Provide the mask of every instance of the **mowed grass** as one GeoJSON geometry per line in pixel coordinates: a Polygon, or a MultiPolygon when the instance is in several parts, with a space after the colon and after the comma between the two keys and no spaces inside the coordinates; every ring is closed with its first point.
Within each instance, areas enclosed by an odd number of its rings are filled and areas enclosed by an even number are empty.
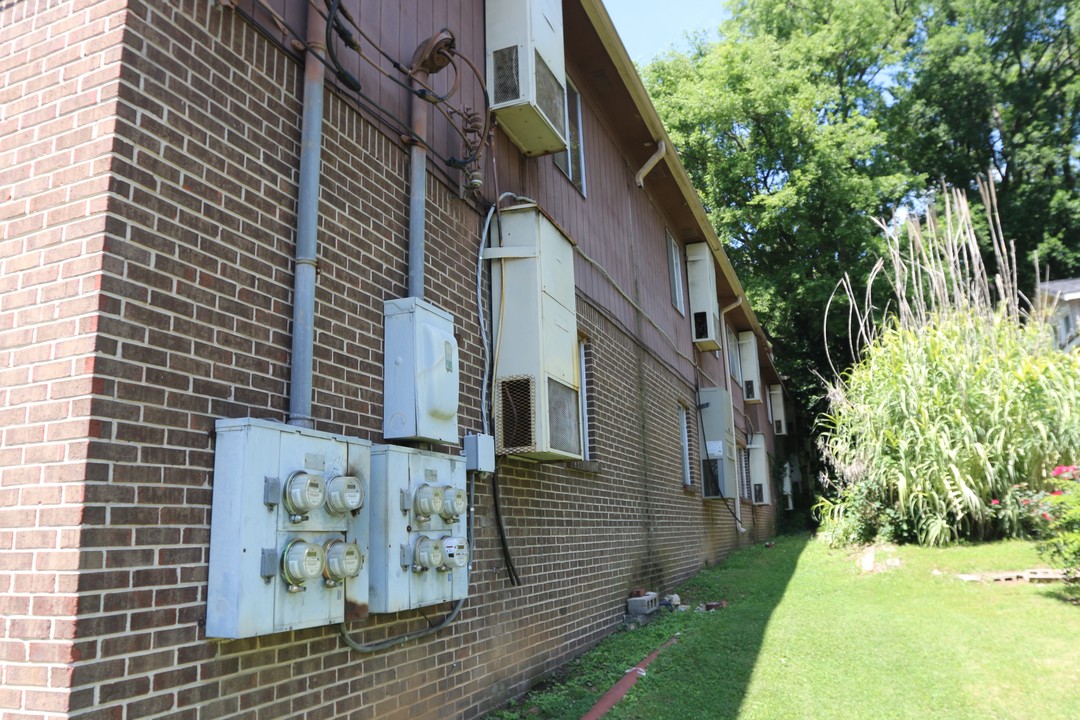
{"type": "Polygon", "coordinates": [[[670,613],[643,628],[618,633],[573,663],[559,680],[492,718],[578,718],[629,668],[670,637],[679,634],[679,642],[663,651],[634,689],[606,716],[612,720],[683,720],[700,718],[852,720],[881,719],[1080,719],[1080,607],[1064,601],[1059,585],[962,582],[955,574],[1044,567],[1030,543],[1011,542],[940,549],[909,547],[877,549],[880,572],[860,573],[857,553],[836,550],[804,537],[784,537],[772,548],[758,546],[736,553],[722,564],[705,570],[679,590],[685,604],[727,599],[727,608],[711,613],[670,613]]]}

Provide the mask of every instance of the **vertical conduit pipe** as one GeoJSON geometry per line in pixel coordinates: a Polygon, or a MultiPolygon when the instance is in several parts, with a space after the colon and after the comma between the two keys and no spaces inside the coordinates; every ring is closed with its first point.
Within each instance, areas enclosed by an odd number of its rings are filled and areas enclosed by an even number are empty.
{"type": "MultiPolygon", "coordinates": [[[[427,135],[427,102],[418,93],[414,93],[411,102],[410,111],[413,136],[409,151],[410,164],[409,215],[408,255],[408,296],[424,300],[425,291],[425,274],[426,250],[425,246],[427,153],[426,149],[427,135]]],[[[411,83],[415,91],[421,91],[428,78],[428,73],[414,66],[411,83]]]]}
{"type": "Polygon", "coordinates": [[[289,424],[309,428],[314,428],[312,412],[314,321],[317,259],[317,232],[320,179],[325,67],[315,55],[316,48],[322,48],[325,40],[325,20],[312,3],[309,7],[307,25],[308,51],[305,59],[299,189],[295,256],[289,424]]]}

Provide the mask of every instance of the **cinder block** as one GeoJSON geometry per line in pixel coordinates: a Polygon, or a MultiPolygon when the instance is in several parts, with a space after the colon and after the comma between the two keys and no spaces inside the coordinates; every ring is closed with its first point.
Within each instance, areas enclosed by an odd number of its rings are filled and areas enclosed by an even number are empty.
{"type": "Polygon", "coordinates": [[[647,615],[657,610],[659,606],[658,594],[654,592],[648,592],[642,596],[629,598],[627,605],[629,615],[647,615]]]}

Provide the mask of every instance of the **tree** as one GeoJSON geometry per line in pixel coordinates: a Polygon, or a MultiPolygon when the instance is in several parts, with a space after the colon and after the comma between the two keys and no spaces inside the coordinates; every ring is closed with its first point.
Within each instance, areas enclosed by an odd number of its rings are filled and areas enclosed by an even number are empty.
{"type": "Polygon", "coordinates": [[[698,36],[689,55],[668,54],[642,69],[646,84],[719,234],[729,242],[728,255],[747,288],[750,302],[778,345],[778,366],[804,408],[821,392],[817,374],[828,372],[827,352],[835,358],[847,358],[846,324],[840,321],[824,339],[821,319],[838,280],[846,273],[863,278],[882,244],[872,218],[889,213],[917,181],[888,149],[887,135],[875,117],[883,107],[877,80],[883,68],[903,50],[906,10],[884,0],[817,1],[795,9],[780,0],[746,0],[734,7],[734,16],[717,42],[698,36]]]}
{"type": "Polygon", "coordinates": [[[1016,241],[1022,290],[1030,295],[1034,282],[1032,257],[1036,254],[1057,278],[1080,275],[1080,49],[1077,36],[1080,4],[1063,0],[929,0],[918,16],[916,30],[892,91],[898,101],[885,115],[896,151],[930,182],[972,189],[975,175],[990,172],[996,181],[1005,237],[1016,241]]]}

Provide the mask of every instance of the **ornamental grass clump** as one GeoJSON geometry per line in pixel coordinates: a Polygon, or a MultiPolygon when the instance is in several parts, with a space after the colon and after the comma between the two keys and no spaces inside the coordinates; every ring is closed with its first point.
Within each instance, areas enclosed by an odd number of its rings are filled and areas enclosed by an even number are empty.
{"type": "MultiPolygon", "coordinates": [[[[930,212],[926,227],[909,221],[905,243],[888,227],[891,297],[883,322],[876,324],[869,290],[861,311],[851,296],[853,338],[858,344],[859,361],[828,385],[828,410],[819,420],[820,446],[830,472],[822,481],[833,495],[821,499],[816,508],[828,537],[841,544],[888,540],[938,546],[960,540],[1025,536],[1021,514],[1006,512],[999,501],[1020,485],[1042,492],[1059,457],[1080,457],[1080,354],[1063,352],[1055,346],[1046,308],[1025,308],[1015,288],[1015,259],[1002,240],[995,216],[990,212],[991,239],[1000,272],[990,281],[962,192],[947,193],[943,222],[930,212]]],[[[993,187],[982,186],[986,207],[993,207],[993,187]]],[[[867,286],[886,269],[883,260],[875,267],[867,286]]]]}

